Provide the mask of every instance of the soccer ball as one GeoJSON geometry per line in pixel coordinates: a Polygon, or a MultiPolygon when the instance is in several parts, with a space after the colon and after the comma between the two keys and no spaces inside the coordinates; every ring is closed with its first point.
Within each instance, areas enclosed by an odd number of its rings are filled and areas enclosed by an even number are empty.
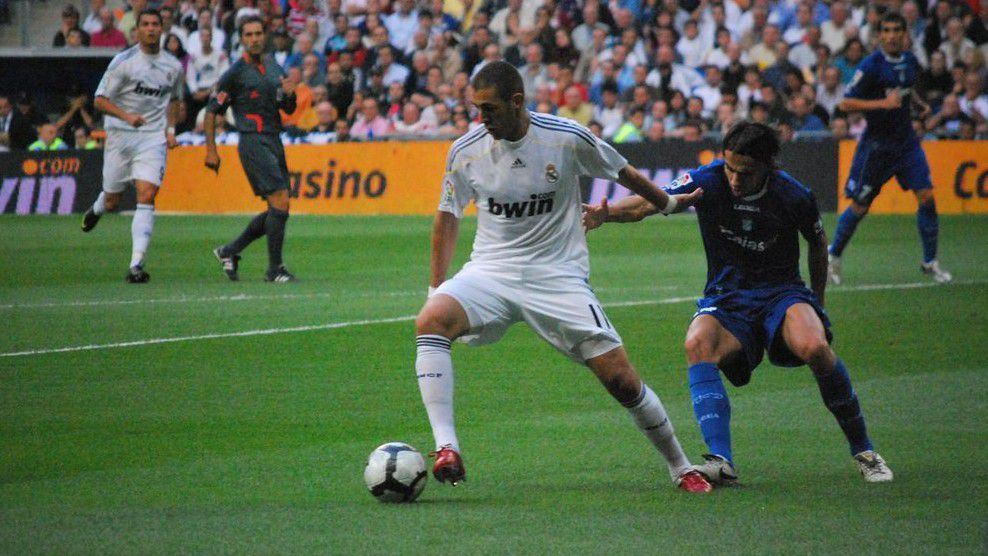
{"type": "Polygon", "coordinates": [[[370,454],[364,471],[364,480],[371,494],[383,502],[413,502],[425,488],[427,475],[425,459],[414,447],[402,442],[389,442],[378,447],[370,454]]]}

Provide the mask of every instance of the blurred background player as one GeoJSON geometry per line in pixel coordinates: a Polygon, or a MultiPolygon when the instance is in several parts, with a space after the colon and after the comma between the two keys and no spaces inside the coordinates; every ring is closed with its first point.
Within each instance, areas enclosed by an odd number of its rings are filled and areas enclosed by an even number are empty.
{"type": "Polygon", "coordinates": [[[279,108],[289,114],[295,110],[295,83],[286,77],[280,66],[269,56],[264,55],[265,37],[263,22],[259,17],[249,16],[241,19],[238,32],[245,52],[220,79],[207,108],[205,127],[207,152],[204,165],[218,173],[220,161],[215,142],[216,120],[229,107],[233,107],[237,129],[240,134],[238,150],[242,166],[255,194],[268,202],[268,209],[254,217],[240,235],[229,243],[213,250],[230,280],[239,280],[238,269],[241,251],[261,236],[267,236],[269,263],[265,281],[278,283],[291,282],[297,279],[283,266],[282,255],[286,224],[289,217],[289,179],[284,150],[279,134],[282,130],[279,108]]]}
{"type": "Polygon", "coordinates": [[[584,233],[581,227],[579,176],[586,175],[617,181],[670,212],[690,205],[698,195],[674,199],[655,187],[610,146],[592,136],[585,128],[558,117],[531,113],[525,108],[524,86],[520,73],[507,62],[495,61],[484,66],[473,79],[473,100],[484,124],[455,142],[449,152],[440,203],[433,226],[430,294],[416,321],[416,374],[437,447],[433,475],[440,481],[455,484],[466,478],[453,417],[453,371],[450,342],[459,338],[472,345],[496,342],[514,322],[523,321],[560,352],[590,368],[613,397],[627,408],[636,424],[661,453],[677,486],[691,492],[708,492],[712,487],[690,467],[659,397],[645,385],[628,360],[620,338],[589,285],[589,261],[584,233]],[[478,206],[478,224],[471,259],[452,279],[445,278],[454,253],[460,218],[471,200],[478,206]]]}
{"type": "Polygon", "coordinates": [[[82,230],[87,233],[94,228],[103,214],[118,208],[124,188],[133,180],[137,201],[132,223],[132,255],[126,280],[131,283],[145,283],[151,278],[144,268],[144,258],[149,246],[154,224],[154,202],[165,171],[167,149],[177,145],[174,128],[183,91],[181,63],[170,54],[160,51],[161,15],[154,9],[145,9],[139,13],[136,21],[138,44],[122,52],[113,58],[96,91],[95,108],[106,114],[105,123],[107,134],[103,173],[103,191],[84,216],[82,230]]]}
{"type": "Polygon", "coordinates": [[[881,18],[879,30],[880,48],[865,58],[859,66],[839,106],[843,112],[864,111],[867,128],[856,149],[844,194],[852,203],[840,216],[829,251],[829,279],[835,284],[841,284],[842,255],[858,224],[866,215],[872,202],[886,182],[895,176],[903,190],[912,190],[918,200],[917,223],[923,251],[922,271],[939,283],[951,282],[952,275],[940,267],[937,257],[939,221],[934,198],[928,161],[912,128],[910,109],[911,104],[918,105],[924,118],[931,109],[911,90],[921,69],[914,54],[906,49],[908,37],[904,18],[896,13],[889,13],[881,18]]]}
{"type": "MultiPolygon", "coordinates": [[[[674,196],[704,191],[695,208],[708,263],[707,283],[687,333],[685,344],[689,366],[688,376],[695,415],[710,452],[698,469],[715,484],[736,484],[730,433],[731,407],[719,371],[738,387],[747,384],[766,351],[772,364],[785,367],[810,366],[826,406],[834,414],[849,443],[852,455],[866,482],[892,481],[893,475],[867,435],[864,417],[846,368],[830,346],[830,324],[823,307],[827,268],[826,239],[813,193],[786,173],[774,169],[780,141],[767,125],[743,122],[730,129],[723,141],[724,158],[682,176],[667,189],[674,196]],[[799,274],[799,234],[809,243],[808,259],[812,291],[805,286],[799,274]]],[[[588,207],[583,221],[590,230],[606,221],[633,222],[661,211],[641,196],[632,196],[608,207],[605,199],[600,206],[588,207]]]]}

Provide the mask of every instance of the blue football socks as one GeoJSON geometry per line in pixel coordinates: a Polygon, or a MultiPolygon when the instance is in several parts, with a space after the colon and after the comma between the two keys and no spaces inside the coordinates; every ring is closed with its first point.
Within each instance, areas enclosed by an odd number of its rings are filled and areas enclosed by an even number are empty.
{"type": "Polygon", "coordinates": [[[846,437],[849,443],[852,456],[867,450],[872,450],[873,446],[868,436],[864,418],[860,408],[859,401],[853,388],[846,368],[842,360],[838,359],[833,372],[824,376],[814,375],[817,381],[821,395],[826,406],[833,414],[846,437]]]}
{"type": "Polygon", "coordinates": [[[938,233],[939,228],[938,221],[938,216],[935,201],[920,204],[917,211],[917,225],[919,232],[923,249],[923,262],[928,263],[935,259],[937,255],[938,233]]]}
{"type": "Polygon", "coordinates": [[[690,391],[695,415],[705,442],[711,453],[724,457],[733,464],[731,445],[730,425],[731,411],[730,403],[717,366],[712,363],[697,363],[690,366],[688,371],[690,391]]]}
{"type": "Polygon", "coordinates": [[[834,256],[839,257],[849,242],[858,224],[861,220],[863,216],[859,216],[849,207],[840,215],[833,239],[829,249],[829,253],[834,256]]]}

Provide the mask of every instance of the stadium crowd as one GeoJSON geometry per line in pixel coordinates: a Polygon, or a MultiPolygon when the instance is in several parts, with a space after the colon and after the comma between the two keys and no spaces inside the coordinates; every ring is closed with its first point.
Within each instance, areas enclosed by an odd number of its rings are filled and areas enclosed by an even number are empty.
{"type": "MultiPolygon", "coordinates": [[[[466,98],[469,78],[489,61],[503,59],[520,68],[531,110],[572,118],[613,143],[673,140],[693,141],[721,133],[740,118],[777,125],[783,140],[858,137],[866,126],[862,115],[841,113],[838,106],[859,62],[877,47],[876,23],[888,9],[901,13],[907,20],[910,48],[924,67],[915,91],[934,109],[924,120],[914,113],[913,127],[923,139],[971,139],[988,137],[988,0],[608,0],[275,0],[129,0],[126,9],[113,10],[102,0],[91,0],[85,19],[75,5],[67,4],[51,45],[68,49],[94,47],[123,48],[134,42],[134,14],[147,7],[159,8],[163,17],[162,47],[179,58],[186,69],[186,92],[178,138],[181,144],[203,144],[202,110],[217,79],[241,53],[236,24],[241,16],[258,15],[266,21],[268,50],[297,85],[297,110],[283,115],[285,143],[315,143],[392,138],[455,137],[480,124],[466,98]]],[[[0,148],[29,149],[98,148],[100,115],[92,109],[92,99],[77,91],[66,100],[66,111],[47,118],[36,111],[27,93],[0,98],[0,148]]],[[[220,130],[219,143],[237,143],[237,133],[220,130]]]]}

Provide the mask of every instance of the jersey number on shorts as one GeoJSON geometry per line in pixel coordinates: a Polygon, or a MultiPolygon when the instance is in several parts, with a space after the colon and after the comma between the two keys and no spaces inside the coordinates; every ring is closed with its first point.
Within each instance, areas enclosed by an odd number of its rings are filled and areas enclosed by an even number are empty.
{"type": "Polygon", "coordinates": [[[598,328],[604,328],[611,329],[612,327],[604,312],[603,308],[599,305],[587,304],[598,328]]]}

